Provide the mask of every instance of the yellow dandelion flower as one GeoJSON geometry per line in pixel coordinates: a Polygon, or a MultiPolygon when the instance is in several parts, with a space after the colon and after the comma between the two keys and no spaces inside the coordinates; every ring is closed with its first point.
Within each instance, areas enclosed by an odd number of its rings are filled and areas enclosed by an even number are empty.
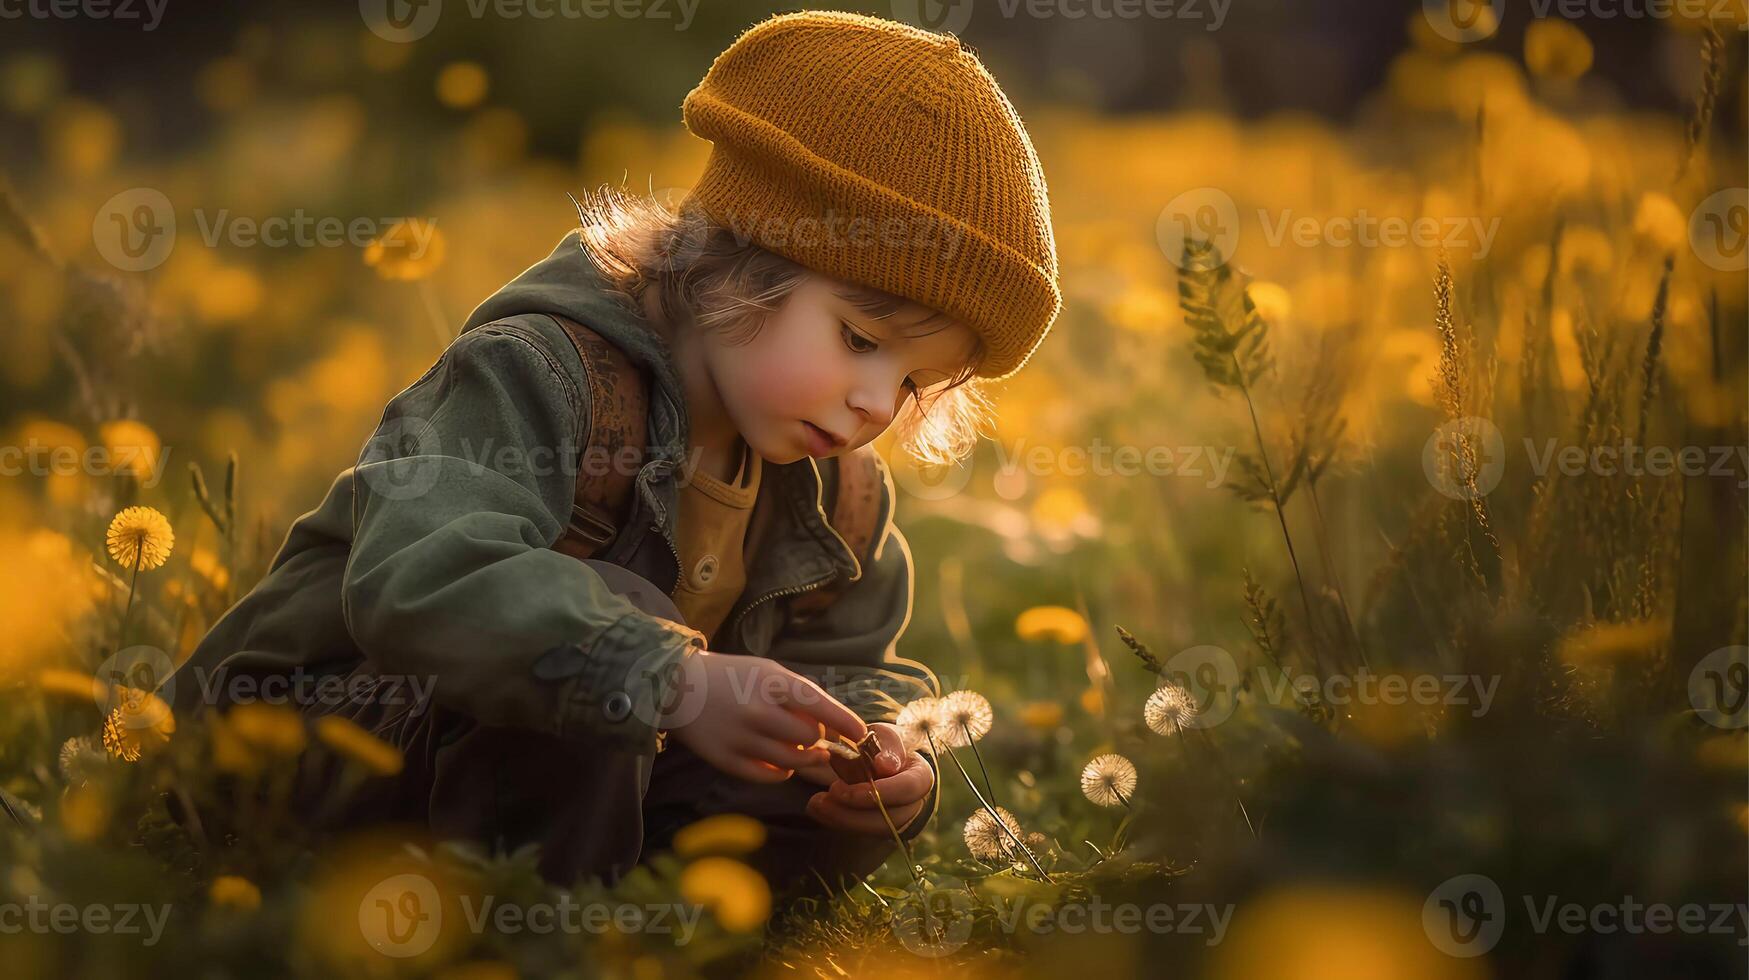
{"type": "Polygon", "coordinates": [[[1177,734],[1192,724],[1199,713],[1199,709],[1191,693],[1179,685],[1168,683],[1157,688],[1144,705],[1144,720],[1150,729],[1162,735],[1177,734]]]}
{"type": "Polygon", "coordinates": [[[246,910],[254,910],[260,907],[261,897],[258,887],[246,878],[234,875],[221,875],[214,878],[209,888],[209,899],[214,905],[246,910]]]}
{"type": "Polygon", "coordinates": [[[691,863],[682,872],[679,884],[682,895],[688,902],[710,908],[718,921],[724,928],[734,932],[749,932],[762,926],[771,914],[771,895],[769,885],[757,871],[739,861],[726,857],[705,857],[691,863]]]}
{"type": "Polygon", "coordinates": [[[1108,753],[1097,756],[1090,761],[1081,773],[1080,784],[1084,795],[1092,802],[1100,806],[1129,806],[1138,782],[1137,770],[1131,761],[1120,755],[1108,753]]]}
{"type": "Polygon", "coordinates": [[[1061,704],[1053,701],[1034,701],[1023,705],[1018,712],[1021,721],[1028,727],[1040,732],[1047,733],[1055,731],[1063,721],[1064,710],[1061,704]]]}
{"type": "Polygon", "coordinates": [[[232,736],[251,747],[271,755],[294,756],[303,751],[306,744],[306,734],[302,718],[296,711],[283,705],[255,703],[234,706],[225,714],[225,726],[232,736]]]}
{"type": "Polygon", "coordinates": [[[314,726],[318,740],[338,754],[360,764],[371,773],[382,776],[391,776],[400,772],[404,764],[404,756],[399,749],[379,739],[348,719],[333,714],[315,720],[314,726]]]}
{"type": "Polygon", "coordinates": [[[169,559],[174,543],[174,533],[169,521],[162,513],[150,507],[132,506],[123,510],[114,517],[107,531],[107,543],[109,556],[119,564],[128,569],[151,570],[162,566],[169,559]]]}
{"type": "Polygon", "coordinates": [[[970,690],[957,690],[942,699],[938,709],[943,727],[942,744],[947,747],[963,747],[979,740],[989,732],[993,724],[993,710],[987,699],[982,695],[970,690]]]}
{"type": "Polygon", "coordinates": [[[743,814],[725,813],[711,816],[695,822],[678,831],[673,840],[673,848],[680,856],[689,858],[709,854],[740,854],[755,851],[765,842],[766,829],[763,823],[743,814]]]}
{"type": "Polygon", "coordinates": [[[447,249],[446,240],[433,219],[409,219],[397,223],[368,246],[364,254],[364,261],[384,279],[410,281],[424,279],[442,265],[447,249]]]}
{"type": "Polygon", "coordinates": [[[992,861],[1015,852],[1015,839],[1019,839],[1023,833],[1017,818],[1005,808],[997,806],[994,818],[988,809],[979,809],[968,818],[963,829],[963,839],[968,849],[975,858],[986,861],[992,861]]]}
{"type": "Polygon", "coordinates": [[[1533,74],[1544,77],[1567,80],[1580,78],[1591,67],[1593,59],[1592,44],[1584,33],[1569,21],[1556,18],[1534,19],[1526,28],[1524,39],[1526,65],[1533,74]]]}
{"type": "Polygon", "coordinates": [[[1062,606],[1038,606],[1026,610],[1017,617],[1015,628],[1020,639],[1031,641],[1051,640],[1062,644],[1074,644],[1082,642],[1089,632],[1087,621],[1076,611],[1062,606]]]}
{"type": "Polygon", "coordinates": [[[104,746],[111,756],[127,762],[137,762],[144,754],[166,745],[175,730],[175,719],[167,704],[154,694],[119,686],[115,691],[117,705],[106,718],[102,737],[104,746]]]}

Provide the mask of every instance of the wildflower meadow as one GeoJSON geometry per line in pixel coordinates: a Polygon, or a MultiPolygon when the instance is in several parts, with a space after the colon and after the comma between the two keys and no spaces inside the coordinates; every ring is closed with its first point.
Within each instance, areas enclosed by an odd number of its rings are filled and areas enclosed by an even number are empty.
{"type": "MultiPolygon", "coordinates": [[[[1743,3],[1547,7],[1466,0],[1338,5],[1328,15],[1236,0],[1217,29],[1190,9],[1076,21],[1050,5],[942,7],[1007,84],[1048,176],[1065,303],[1030,366],[994,389],[991,427],[967,461],[928,465],[880,445],[915,568],[913,614],[896,652],[931,667],[941,696],[908,702],[895,724],[936,770],[935,817],[871,876],[792,900],[748,862],[768,828],[734,813],[695,822],[619,881],[545,881],[536,855],[399,826],[321,835],[290,814],[300,765],[322,758],[353,788],[400,774],[402,753],[340,714],[308,721],[298,699],[347,695],[339,678],[295,677],[225,712],[179,713],[165,684],[203,635],[270,568],[291,526],[358,457],[389,399],[425,373],[478,303],[576,227],[572,196],[606,185],[673,204],[698,177],[710,146],[680,128],[678,100],[737,31],[773,10],[739,2],[589,17],[585,5],[446,5],[428,34],[354,9],[142,9],[57,18],[20,3],[0,47],[0,960],[12,976],[849,977],[1135,975],[1230,979],[1749,976],[1749,107],[1743,3]]],[[[867,746],[834,743],[840,774],[871,766],[867,746]]]]}

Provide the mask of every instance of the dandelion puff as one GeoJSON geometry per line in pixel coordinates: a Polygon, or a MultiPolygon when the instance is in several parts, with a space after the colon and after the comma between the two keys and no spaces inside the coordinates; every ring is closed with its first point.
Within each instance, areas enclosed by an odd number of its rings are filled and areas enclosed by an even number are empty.
{"type": "Polygon", "coordinates": [[[1163,735],[1172,735],[1181,732],[1194,722],[1199,712],[1193,696],[1181,686],[1171,683],[1160,686],[1148,699],[1144,708],[1144,719],[1151,730],[1163,735]]]}
{"type": "Polygon", "coordinates": [[[1012,853],[1015,847],[1013,838],[1017,839],[1023,834],[1018,821],[1007,808],[995,807],[996,813],[1000,818],[1001,823],[986,809],[979,809],[966,821],[963,832],[964,840],[969,851],[979,860],[992,861],[1006,854],[1012,853]],[[1004,834],[1003,829],[1004,825],[1010,833],[1004,834]]]}
{"type": "Polygon", "coordinates": [[[939,723],[945,726],[943,732],[943,744],[947,747],[964,747],[984,737],[991,729],[993,722],[993,709],[985,697],[972,690],[956,690],[942,699],[939,706],[939,723]]]}
{"type": "Polygon", "coordinates": [[[1120,755],[1107,753],[1097,756],[1088,763],[1081,774],[1081,789],[1088,799],[1097,805],[1106,807],[1122,805],[1127,806],[1135,791],[1138,780],[1136,768],[1131,761],[1120,755]]]}
{"type": "Polygon", "coordinates": [[[907,703],[900,711],[895,722],[906,749],[930,750],[932,737],[939,739],[946,730],[941,711],[942,700],[935,698],[920,698],[907,703]]]}
{"type": "Polygon", "coordinates": [[[63,778],[70,783],[83,783],[91,778],[108,762],[103,744],[98,738],[88,735],[70,738],[61,746],[58,757],[58,768],[63,778]]]}
{"type": "Polygon", "coordinates": [[[160,567],[168,560],[174,544],[174,534],[169,520],[157,510],[144,506],[131,506],[119,512],[112,521],[107,532],[107,546],[110,557],[125,568],[151,570],[160,567]]]}

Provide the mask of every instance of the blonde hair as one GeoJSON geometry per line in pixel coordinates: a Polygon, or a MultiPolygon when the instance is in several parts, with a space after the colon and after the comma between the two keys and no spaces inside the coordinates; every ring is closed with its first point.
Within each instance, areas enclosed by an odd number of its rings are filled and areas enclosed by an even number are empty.
{"type": "MultiPolygon", "coordinates": [[[[806,267],[754,244],[709,218],[689,200],[675,210],[649,196],[629,195],[608,185],[578,204],[581,246],[609,285],[608,292],[642,316],[646,294],[653,289],[659,315],[676,329],[722,330],[731,343],[748,343],[810,273],[806,267]]],[[[991,416],[991,405],[984,381],[975,374],[987,351],[980,338],[966,364],[948,381],[927,386],[908,399],[891,426],[898,446],[921,462],[943,464],[969,457],[991,416]]],[[[945,314],[904,298],[860,284],[851,284],[845,299],[876,319],[894,318],[909,310],[915,317],[894,327],[909,336],[935,332],[953,325],[945,314]]]]}

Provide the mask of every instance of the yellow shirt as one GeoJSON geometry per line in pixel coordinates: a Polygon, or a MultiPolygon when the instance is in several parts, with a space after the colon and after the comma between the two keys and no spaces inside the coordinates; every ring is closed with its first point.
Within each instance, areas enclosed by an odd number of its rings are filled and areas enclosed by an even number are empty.
{"type": "Polygon", "coordinates": [[[679,578],[671,596],[689,626],[712,638],[745,588],[744,546],[761,476],[761,458],[742,443],[743,454],[734,478],[725,482],[695,466],[679,490],[676,546],[681,560],[679,578]]]}

